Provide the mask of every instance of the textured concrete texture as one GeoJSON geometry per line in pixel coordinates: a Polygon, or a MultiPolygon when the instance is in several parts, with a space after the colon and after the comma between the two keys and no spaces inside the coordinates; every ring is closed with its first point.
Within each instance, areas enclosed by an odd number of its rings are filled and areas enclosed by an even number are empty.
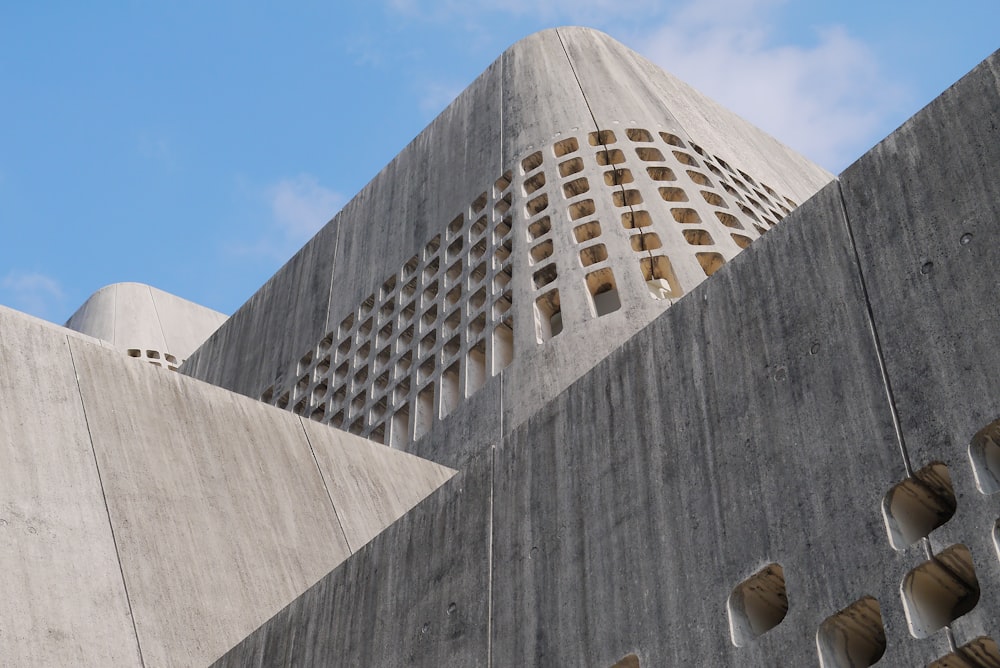
{"type": "MultiPolygon", "coordinates": [[[[995,401],[1000,367],[991,326],[997,319],[995,237],[1000,191],[989,178],[1000,162],[1000,53],[994,55],[740,255],[517,425],[495,425],[460,475],[225,655],[216,665],[715,665],[747,666],[998,665],[1000,588],[996,496],[1000,483],[1000,429],[995,401]],[[354,622],[387,616],[397,626],[366,638],[354,622]],[[449,611],[470,614],[474,633],[451,633],[449,611]],[[398,570],[416,566],[400,593],[398,570]],[[399,594],[407,597],[401,610],[388,602],[399,594]],[[470,538],[489,527],[489,541],[470,538]],[[352,622],[335,623],[350,608],[352,622]]],[[[446,451],[476,431],[457,413],[429,431],[446,451]],[[449,440],[449,421],[460,425],[449,440]]]]}
{"type": "Polygon", "coordinates": [[[452,450],[430,434],[478,422],[477,393],[499,398],[501,425],[509,431],[558,393],[832,179],[830,175],[601,33],[581,28],[561,28],[532,35],[508,49],[189,359],[182,372],[330,425],[455,466],[500,435],[487,423],[452,450]],[[561,370],[540,378],[538,367],[561,370]]]}
{"type": "Polygon", "coordinates": [[[5,575],[0,590],[0,652],[4,665],[88,665],[201,666],[213,660],[448,479],[451,470],[317,424],[186,377],[134,361],[69,330],[44,325],[5,308],[0,311],[0,407],[0,533],[4,537],[0,560],[5,575]]]}
{"type": "Polygon", "coordinates": [[[1000,260],[1000,186],[994,176],[1000,163],[1000,54],[995,54],[844,172],[842,179],[845,206],[851,218],[876,327],[879,334],[907,456],[914,471],[938,461],[947,465],[958,500],[954,517],[930,536],[934,554],[958,543],[968,546],[983,591],[976,611],[955,623],[955,640],[961,645],[987,633],[998,639],[1000,564],[996,526],[1000,513],[996,498],[978,490],[969,448],[976,433],[1000,417],[1000,377],[997,360],[1000,301],[996,298],[1000,260]]]}
{"type": "Polygon", "coordinates": [[[134,283],[118,283],[104,287],[91,295],[66,323],[66,327],[108,342],[132,356],[148,361],[156,365],[175,369],[215,331],[228,318],[223,314],[144,284],[134,283]]]}

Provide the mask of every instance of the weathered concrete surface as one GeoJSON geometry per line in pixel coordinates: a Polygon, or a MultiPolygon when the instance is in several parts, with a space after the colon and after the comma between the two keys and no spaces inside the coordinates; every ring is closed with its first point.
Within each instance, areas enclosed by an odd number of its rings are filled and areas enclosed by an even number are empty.
{"type": "Polygon", "coordinates": [[[887,540],[879,507],[886,489],[904,475],[836,183],[608,357],[504,441],[496,459],[493,660],[495,665],[608,665],[632,651],[647,665],[815,665],[815,634],[822,620],[866,595],[881,602],[891,665],[916,665],[948,651],[944,637],[911,644],[897,594],[899,579],[923,557],[893,551],[887,540]],[[732,645],[725,600],[738,583],[772,561],[783,565],[790,611],[777,627],[743,648],[732,645]]]}
{"type": "Polygon", "coordinates": [[[341,527],[351,552],[356,551],[426,497],[430,491],[438,488],[454,474],[452,470],[343,432],[300,418],[315,456],[334,507],[342,510],[338,515],[341,527]]]}
{"type": "Polygon", "coordinates": [[[0,664],[15,666],[39,665],[60,666],[139,665],[138,648],[80,396],[66,335],[54,335],[56,329],[0,307],[0,475],[0,574],[0,664]]]}
{"type": "Polygon", "coordinates": [[[0,458],[5,482],[0,491],[0,531],[5,536],[0,561],[6,575],[0,600],[0,648],[13,665],[108,665],[201,666],[217,657],[449,478],[452,470],[323,426],[224,390],[128,358],[73,331],[39,323],[2,308],[0,351],[0,458]]]}
{"type": "Polygon", "coordinates": [[[982,588],[978,606],[955,625],[956,642],[963,644],[982,634],[1000,634],[1000,564],[993,528],[1000,514],[995,499],[978,492],[968,450],[974,434],[1000,416],[1000,359],[997,355],[1000,308],[997,292],[1000,257],[1000,186],[995,177],[1000,161],[1000,54],[993,55],[844,172],[842,179],[845,202],[856,240],[908,456],[915,470],[938,460],[948,465],[958,502],[955,517],[931,534],[934,553],[959,542],[969,547],[982,588]]]}
{"type": "Polygon", "coordinates": [[[102,288],[89,297],[66,323],[66,327],[109,342],[121,350],[131,349],[152,350],[174,355],[180,362],[197,349],[226,319],[225,315],[150,286],[137,283],[117,283],[102,288]]]}
{"type": "Polygon", "coordinates": [[[387,668],[409,665],[444,666],[488,666],[492,471],[492,453],[486,452],[471,460],[468,467],[319,582],[220,659],[213,666],[383,666],[387,668]]]}
{"type": "MultiPolygon", "coordinates": [[[[458,410],[442,407],[443,370],[461,361],[467,374],[470,349],[483,343],[491,371],[479,392],[499,392],[504,429],[518,425],[671,304],[651,298],[635,243],[637,231],[624,226],[618,186],[609,182],[604,146],[589,142],[590,133],[613,127],[630,170],[656,233],[669,251],[682,293],[705,279],[707,271],[695,250],[709,251],[728,261],[767,226],[727,227],[716,219],[716,206],[743,216],[720,180],[694,181],[657,132],[668,131],[699,142],[792,197],[801,202],[833,177],[661,71],[650,84],[650,65],[603,34],[581,28],[560,28],[535,34],[513,45],[336,215],[334,219],[211,338],[182,368],[183,373],[309,416],[318,410],[323,421],[457,467],[481,445],[496,442],[492,427],[466,441],[460,451],[444,450],[444,440],[422,436],[414,418],[422,391],[433,390],[432,419],[465,424],[458,414],[474,411],[463,383],[458,410]],[[660,163],[673,165],[690,207],[700,209],[706,247],[692,245],[646,167],[654,158],[639,157],[626,129],[649,131],[662,152],[660,163]],[[595,314],[587,276],[602,268],[612,270],[622,305],[611,313],[595,314]],[[561,332],[545,341],[537,329],[536,300],[552,289],[559,289],[561,332]],[[583,242],[573,228],[584,222],[598,222],[608,255],[595,266],[581,261],[583,242]],[[540,237],[530,231],[529,198],[547,197],[551,231],[540,237]],[[327,370],[348,364],[344,377],[320,382],[309,364],[325,354],[332,358],[327,370]],[[392,416],[409,411],[409,433],[401,439],[390,433],[392,416]],[[586,177],[591,190],[573,201],[566,180],[586,177]],[[505,326],[512,327],[513,362],[501,364],[505,326]],[[583,219],[568,209],[592,198],[595,210],[583,219]],[[416,269],[416,298],[396,291],[413,276],[416,269]],[[530,164],[536,151],[543,166],[529,185],[530,164]],[[373,390],[374,379],[386,371],[390,390],[373,390]],[[469,228],[481,219],[491,231],[481,238],[469,228]],[[578,148],[562,155],[555,143],[576,140],[578,148]],[[402,343],[398,333],[412,326],[412,342],[402,343]],[[482,243],[483,254],[472,258],[469,247],[482,243]],[[583,165],[571,173],[565,163],[575,158],[583,165]],[[538,375],[538,368],[559,368],[559,374],[538,375]],[[545,269],[555,282],[546,283],[535,274],[545,269]],[[371,318],[374,324],[363,334],[357,324],[371,318]],[[680,112],[674,110],[707,104],[704,110],[680,112]],[[548,255],[538,249],[547,242],[555,249],[548,255]],[[742,229],[741,241],[732,238],[731,229],[742,229]],[[387,340],[375,337],[385,327],[387,340]]],[[[775,193],[771,207],[787,208],[775,193]]]]}

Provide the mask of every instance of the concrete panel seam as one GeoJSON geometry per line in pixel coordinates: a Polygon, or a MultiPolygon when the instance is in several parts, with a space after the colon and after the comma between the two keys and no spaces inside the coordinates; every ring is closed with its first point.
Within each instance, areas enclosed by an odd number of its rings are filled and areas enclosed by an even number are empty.
{"type": "Polygon", "coordinates": [[[335,504],[317,458],[315,452],[304,423],[303,418],[299,417],[300,428],[301,427],[318,473],[322,482],[331,504],[338,525],[344,538],[346,544],[351,555],[358,549],[351,545],[344,528],[335,504]]]}
{"type": "Polygon", "coordinates": [[[168,351],[172,352],[172,345],[166,341],[166,333],[163,326],[162,320],[159,314],[154,296],[151,287],[147,285],[147,292],[149,293],[150,299],[160,332],[160,335],[164,342],[165,352],[168,351]]]}
{"type": "Polygon", "coordinates": [[[906,475],[912,477],[913,472],[908,452],[900,424],[894,394],[886,366],[882,344],[876,326],[870,296],[845,199],[839,179],[836,186],[851,247],[857,268],[860,283],[865,303],[865,314],[872,337],[880,374],[888,403],[892,422],[906,475]]]}
{"type": "Polygon", "coordinates": [[[84,400],[79,373],[68,335],[66,339],[74,375],[77,385],[77,392],[80,399],[82,410],[93,457],[95,467],[107,518],[124,591],[139,657],[140,665],[144,668],[145,664],[127,583],[124,573],[117,537],[111,516],[101,472],[87,412],[86,402],[84,400]]]}
{"type": "Polygon", "coordinates": [[[330,278],[328,292],[327,306],[324,315],[324,323],[329,323],[333,306],[334,292],[334,284],[336,272],[336,259],[339,248],[339,244],[342,232],[342,226],[338,223],[335,235],[331,258],[330,271],[330,278]]]}
{"type": "Polygon", "coordinates": [[[578,87],[580,91],[589,114],[594,124],[594,131],[600,133],[600,128],[584,89],[581,82],[575,66],[569,54],[561,33],[557,28],[556,34],[559,39],[563,52],[572,71],[578,87]]]}
{"type": "Polygon", "coordinates": [[[496,528],[495,515],[495,503],[497,448],[496,444],[491,444],[491,451],[489,510],[489,543],[487,553],[487,577],[488,581],[487,606],[487,668],[493,668],[493,648],[492,644],[493,632],[494,577],[495,535],[496,528]]]}

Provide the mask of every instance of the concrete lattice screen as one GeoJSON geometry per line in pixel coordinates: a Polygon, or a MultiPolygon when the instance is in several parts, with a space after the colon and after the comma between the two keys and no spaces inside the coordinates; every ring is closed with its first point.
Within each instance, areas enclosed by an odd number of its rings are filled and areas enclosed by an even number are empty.
{"type": "Polygon", "coordinates": [[[264,402],[398,448],[426,433],[435,420],[445,417],[513,361],[515,326],[532,327],[539,346],[571,327],[581,328],[621,308],[623,285],[646,285],[649,297],[667,307],[777,223],[798,204],[695,144],[669,132],[628,128],[568,136],[521,158],[445,226],[368,297],[343,314],[339,327],[329,332],[260,395],[264,402]],[[586,294],[589,313],[564,314],[562,292],[576,289],[586,294]],[[513,287],[526,284],[530,302],[515,305],[513,287]],[[643,282],[620,282],[623,272],[637,272],[643,282]]]}

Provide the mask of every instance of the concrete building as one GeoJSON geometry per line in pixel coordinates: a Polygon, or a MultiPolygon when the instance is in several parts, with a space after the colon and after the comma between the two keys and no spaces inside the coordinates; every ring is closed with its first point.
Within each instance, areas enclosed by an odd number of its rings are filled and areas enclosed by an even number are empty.
{"type": "Polygon", "coordinates": [[[10,537],[0,555],[0,654],[16,665],[271,665],[652,666],[1000,666],[1000,435],[997,277],[1000,204],[1000,55],[995,54],[836,179],[599,32],[571,27],[539,33],[512,46],[226,322],[143,286],[107,288],[87,301],[64,330],[0,309],[5,336],[0,347],[0,529],[10,537]],[[131,349],[184,359],[177,374],[129,359],[131,349]]]}

